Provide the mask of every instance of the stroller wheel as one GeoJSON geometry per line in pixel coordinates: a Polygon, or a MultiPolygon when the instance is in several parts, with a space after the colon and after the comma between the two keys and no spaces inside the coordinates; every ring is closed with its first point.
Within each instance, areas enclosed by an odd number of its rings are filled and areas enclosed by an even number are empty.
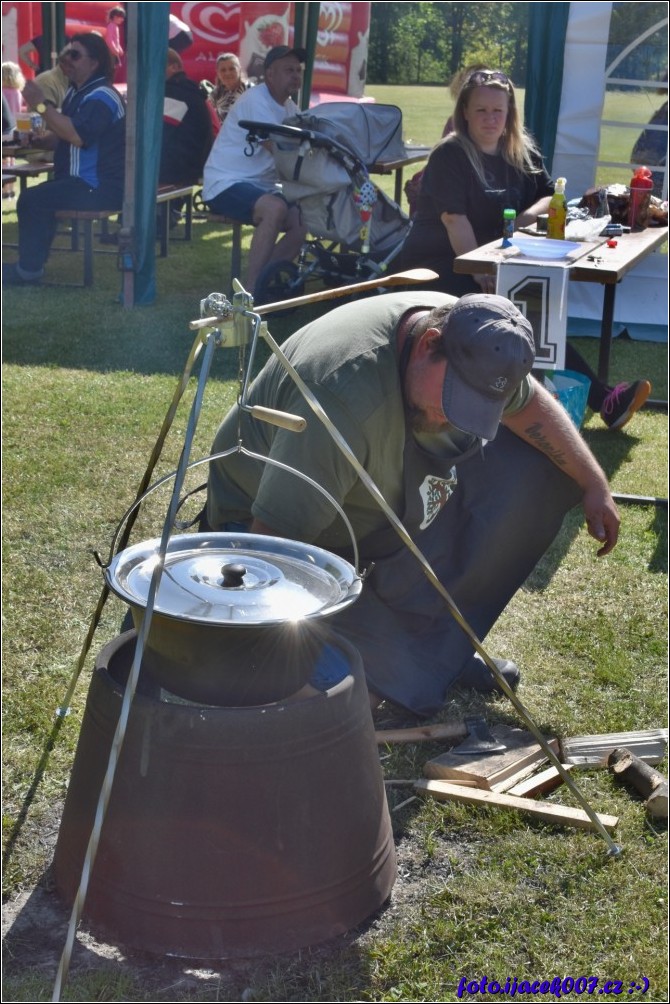
{"type": "Polygon", "coordinates": [[[200,189],[193,194],[192,207],[194,212],[200,214],[206,214],[208,211],[208,206],[204,201],[202,195],[202,189],[200,189]]]}
{"type": "MultiPolygon", "coordinates": [[[[290,261],[279,261],[267,265],[260,274],[255,286],[254,301],[257,305],[267,304],[303,295],[304,290],[304,284],[298,267],[290,261]]],[[[287,315],[297,308],[273,311],[274,316],[287,315]]]]}

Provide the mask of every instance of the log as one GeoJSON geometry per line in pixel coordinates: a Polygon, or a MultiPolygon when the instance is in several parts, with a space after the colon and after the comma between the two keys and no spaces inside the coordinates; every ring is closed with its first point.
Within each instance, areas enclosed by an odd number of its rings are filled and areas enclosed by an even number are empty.
{"type": "Polygon", "coordinates": [[[613,749],[610,754],[607,762],[611,773],[620,780],[632,786],[636,791],[647,799],[645,805],[650,814],[656,818],[667,818],[668,806],[668,781],[661,773],[650,766],[625,747],[613,749]]]}
{"type": "Polygon", "coordinates": [[[668,819],[668,782],[665,781],[656,788],[645,802],[645,806],[649,814],[655,818],[668,819]]]}

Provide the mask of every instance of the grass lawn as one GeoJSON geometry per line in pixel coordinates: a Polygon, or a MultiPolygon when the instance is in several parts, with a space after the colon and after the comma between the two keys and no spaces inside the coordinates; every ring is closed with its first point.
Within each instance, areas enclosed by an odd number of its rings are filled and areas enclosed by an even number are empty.
{"type": "MultiPolygon", "coordinates": [[[[125,312],[118,302],[120,279],[113,258],[96,257],[96,286],[89,291],[50,287],[5,290],[3,342],[3,682],[5,895],[14,913],[29,920],[38,893],[49,898],[48,869],[85,703],[92,658],[88,661],[25,820],[21,812],[85,637],[103,581],[90,549],[105,557],[115,526],[133,499],[192,342],[187,322],[198,315],[201,297],[227,287],[231,234],[199,221],[192,244],[173,244],[168,259],[157,261],[157,303],[125,312]]],[[[391,906],[369,924],[325,946],[275,958],[202,965],[129,953],[101,958],[90,945],[79,949],[63,999],[95,1001],[456,1001],[459,979],[536,980],[583,976],[622,981],[622,994],[631,1000],[667,1001],[667,827],[646,819],[642,803],[601,770],[580,771],[576,780],[596,810],[620,817],[617,839],[625,848],[621,859],[610,860],[598,835],[550,826],[510,812],[417,801],[391,812],[401,868],[391,906]],[[646,995],[635,989],[643,976],[650,981],[646,995]]],[[[564,736],[660,727],[667,722],[667,509],[659,505],[624,505],[620,544],[610,557],[598,559],[579,512],[571,514],[554,544],[498,622],[487,642],[488,650],[517,660],[524,674],[520,697],[545,731],[564,736]]],[[[646,409],[622,433],[607,433],[597,417],[590,417],[583,433],[620,494],[667,496],[667,415],[646,409]]],[[[49,1001],[63,940],[50,926],[15,926],[5,948],[4,1000],[49,1001]]],[[[449,107],[445,88],[369,89],[377,98],[404,107],[407,140],[430,143],[437,139],[449,107]]],[[[205,456],[220,418],[236,397],[237,352],[217,351],[193,453],[205,456]]],[[[613,344],[612,379],[650,376],[656,398],[667,399],[667,346],[619,339],[613,344]]],[[[381,749],[385,777],[415,779],[441,746],[425,744],[381,749]]],[[[507,700],[456,694],[439,717],[441,721],[483,711],[490,722],[516,722],[507,700]]],[[[132,536],[137,541],[159,534],[168,498],[164,489],[150,499],[132,536]]],[[[192,390],[180,408],[155,476],[174,469],[185,429],[192,390]]],[[[117,635],[123,611],[114,598],[106,606],[92,652],[117,635]]],[[[278,341],[325,307],[312,307],[269,324],[278,341]]],[[[80,271],[68,254],[58,254],[48,264],[50,279],[62,279],[80,271]]],[[[15,236],[15,215],[4,202],[5,240],[15,236]]],[[[581,338],[578,348],[594,362],[596,341],[581,338]]],[[[388,789],[393,811],[408,797],[405,790],[388,789]]],[[[562,786],[550,800],[573,805],[572,795],[562,786]]]]}

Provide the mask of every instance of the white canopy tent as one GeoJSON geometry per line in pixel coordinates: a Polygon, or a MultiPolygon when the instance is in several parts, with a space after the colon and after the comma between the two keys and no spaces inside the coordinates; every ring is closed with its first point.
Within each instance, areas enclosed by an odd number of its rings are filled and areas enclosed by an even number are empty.
{"type": "MultiPolygon", "coordinates": [[[[613,81],[620,59],[616,58],[608,65],[607,58],[612,2],[572,2],[570,8],[564,52],[563,80],[552,172],[553,177],[567,177],[569,194],[576,196],[593,186],[597,174],[601,129],[607,84],[613,81]]],[[[668,329],[668,259],[667,250],[650,255],[628,275],[617,290],[614,325],[625,326],[633,337],[645,337],[644,327],[659,326],[668,329]]],[[[602,288],[597,284],[571,283],[569,290],[569,315],[576,318],[599,319],[602,313],[602,288]]],[[[622,166],[622,183],[627,184],[629,180],[627,168],[622,166]]],[[[631,39],[628,50],[643,39],[631,39]]],[[[659,30],[667,28],[667,17],[664,25],[658,25],[659,30]]],[[[636,133],[632,132],[631,147],[636,133]]]]}

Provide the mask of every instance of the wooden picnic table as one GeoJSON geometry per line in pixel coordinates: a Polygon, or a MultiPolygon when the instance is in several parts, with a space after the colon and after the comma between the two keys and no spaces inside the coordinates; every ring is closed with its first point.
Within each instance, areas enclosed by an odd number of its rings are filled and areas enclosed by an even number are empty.
{"type": "Polygon", "coordinates": [[[402,196],[403,171],[406,166],[423,162],[427,160],[433,147],[428,146],[405,145],[406,156],[397,159],[389,160],[380,159],[369,168],[370,173],[384,175],[395,173],[394,200],[400,206],[402,196]]]}
{"type": "Polygon", "coordinates": [[[53,172],[54,166],[52,162],[38,161],[30,163],[21,163],[2,167],[2,173],[3,179],[19,178],[20,190],[23,192],[27,186],[28,178],[38,177],[43,174],[49,175],[53,172]]]}
{"type": "MultiPolygon", "coordinates": [[[[574,253],[569,268],[570,281],[598,283],[604,286],[599,353],[598,376],[603,382],[608,383],[610,355],[612,339],[616,286],[633,268],[667,241],[668,227],[650,227],[641,231],[626,233],[616,239],[616,246],[608,247],[606,238],[600,238],[595,242],[584,242],[584,246],[574,253]]],[[[496,274],[499,262],[510,258],[509,249],[503,255],[499,239],[460,256],[454,260],[454,272],[464,274],[496,274]]]]}

